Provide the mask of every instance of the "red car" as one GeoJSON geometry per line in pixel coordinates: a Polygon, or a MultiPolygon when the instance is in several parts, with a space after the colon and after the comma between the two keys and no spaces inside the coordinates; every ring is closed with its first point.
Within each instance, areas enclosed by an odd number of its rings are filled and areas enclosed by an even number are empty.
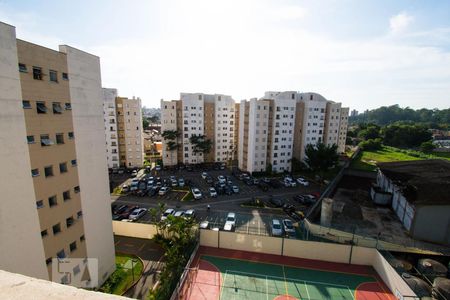
{"type": "Polygon", "coordinates": [[[136,209],[140,207],[137,206],[128,206],[126,210],[122,213],[120,215],[121,218],[124,219],[128,219],[129,215],[136,209]]]}

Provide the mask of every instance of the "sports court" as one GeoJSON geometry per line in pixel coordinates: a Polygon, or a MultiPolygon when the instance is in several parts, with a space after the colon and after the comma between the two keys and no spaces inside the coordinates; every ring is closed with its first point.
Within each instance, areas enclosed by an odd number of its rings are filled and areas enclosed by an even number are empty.
{"type": "Polygon", "coordinates": [[[395,299],[373,269],[367,266],[352,265],[311,260],[274,255],[214,248],[206,247],[200,247],[196,257],[191,266],[192,273],[186,283],[188,287],[185,293],[185,299],[199,300],[204,299],[249,299],[253,300],[266,299],[286,300],[303,299],[319,300],[327,299],[387,300],[395,299]]]}

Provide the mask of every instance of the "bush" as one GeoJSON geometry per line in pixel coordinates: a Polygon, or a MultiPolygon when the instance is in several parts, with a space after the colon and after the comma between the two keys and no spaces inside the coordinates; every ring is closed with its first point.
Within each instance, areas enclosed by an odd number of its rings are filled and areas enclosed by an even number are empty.
{"type": "Polygon", "coordinates": [[[382,148],[382,140],[379,138],[375,139],[371,139],[359,143],[359,147],[363,150],[381,150],[382,148]]]}
{"type": "Polygon", "coordinates": [[[123,281],[127,275],[126,271],[123,269],[121,265],[117,264],[116,265],[116,269],[104,284],[101,288],[100,290],[105,293],[109,293],[112,294],[119,283],[123,281]]]}
{"type": "Polygon", "coordinates": [[[252,200],[246,201],[241,204],[245,206],[257,207],[261,208],[265,207],[265,205],[263,201],[262,201],[258,198],[253,198],[252,200]]]}

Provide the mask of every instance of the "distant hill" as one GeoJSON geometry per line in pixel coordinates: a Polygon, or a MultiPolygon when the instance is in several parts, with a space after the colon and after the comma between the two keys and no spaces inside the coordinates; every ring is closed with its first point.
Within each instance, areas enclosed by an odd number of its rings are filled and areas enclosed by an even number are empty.
{"type": "Polygon", "coordinates": [[[424,108],[416,110],[407,107],[402,109],[398,104],[386,107],[385,106],[375,109],[366,111],[358,115],[349,118],[349,122],[353,124],[358,123],[373,123],[379,125],[386,125],[400,121],[407,121],[419,123],[427,123],[439,125],[450,125],[450,108],[441,110],[437,109],[426,109],[424,108]]]}

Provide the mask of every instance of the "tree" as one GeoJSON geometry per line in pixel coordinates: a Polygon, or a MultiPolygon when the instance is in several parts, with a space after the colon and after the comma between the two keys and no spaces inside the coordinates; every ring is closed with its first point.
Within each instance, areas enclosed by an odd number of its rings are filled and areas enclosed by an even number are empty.
{"type": "Polygon", "coordinates": [[[430,141],[426,141],[428,142],[423,142],[420,146],[421,151],[425,153],[429,153],[433,152],[433,150],[437,147],[430,141]]]}
{"type": "Polygon", "coordinates": [[[365,141],[363,141],[359,143],[359,147],[363,150],[381,150],[382,146],[382,142],[380,138],[376,138],[378,139],[369,139],[365,141]]]}
{"type": "Polygon", "coordinates": [[[384,139],[384,144],[389,146],[398,147],[411,148],[418,147],[424,142],[431,140],[432,137],[431,132],[428,131],[426,127],[420,125],[398,124],[393,124],[383,128],[382,132],[384,139]]]}
{"type": "Polygon", "coordinates": [[[149,122],[147,118],[143,117],[142,121],[143,123],[143,129],[144,129],[148,128],[149,124],[149,122]]]}
{"type": "Polygon", "coordinates": [[[321,179],[323,178],[325,172],[337,165],[339,157],[337,153],[337,145],[335,144],[329,146],[322,143],[315,144],[308,144],[305,148],[305,154],[306,156],[304,160],[310,169],[318,174],[321,179]]]}
{"type": "Polygon", "coordinates": [[[205,135],[192,135],[189,139],[190,143],[193,145],[193,152],[196,156],[198,153],[202,153],[204,155],[205,155],[211,151],[212,147],[212,142],[209,138],[208,140],[205,135]]]}
{"type": "Polygon", "coordinates": [[[380,127],[376,125],[368,125],[366,128],[360,131],[359,131],[358,135],[359,137],[365,139],[363,140],[375,139],[380,137],[380,127]]]}
{"type": "Polygon", "coordinates": [[[177,140],[180,135],[180,133],[176,130],[164,130],[161,135],[166,142],[166,150],[170,152],[171,158],[171,162],[173,159],[173,151],[177,149],[179,145],[177,140]]]}

